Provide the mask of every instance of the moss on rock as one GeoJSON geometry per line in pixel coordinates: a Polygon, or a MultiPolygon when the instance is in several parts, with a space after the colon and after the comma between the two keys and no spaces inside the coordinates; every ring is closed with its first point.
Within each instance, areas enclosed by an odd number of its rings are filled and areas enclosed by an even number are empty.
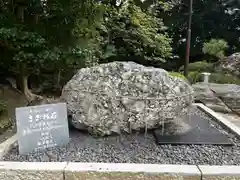
{"type": "Polygon", "coordinates": [[[187,79],[182,73],[176,72],[169,72],[169,75],[173,77],[177,77],[183,79],[183,80],[187,80],[187,79]]]}

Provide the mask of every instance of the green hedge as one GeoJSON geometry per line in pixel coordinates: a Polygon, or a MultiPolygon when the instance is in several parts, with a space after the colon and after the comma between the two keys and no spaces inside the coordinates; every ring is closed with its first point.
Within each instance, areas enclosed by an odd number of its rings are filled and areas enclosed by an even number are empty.
{"type": "MultiPolygon", "coordinates": [[[[190,71],[205,72],[212,72],[214,69],[214,65],[211,63],[209,63],[205,61],[196,61],[198,62],[190,63],[188,69],[190,71]]],[[[179,71],[183,71],[184,70],[184,66],[181,66],[179,70],[179,71]]]]}
{"type": "Polygon", "coordinates": [[[214,83],[225,84],[236,84],[240,85],[240,79],[230,74],[218,73],[212,73],[210,77],[210,80],[209,81],[214,83]]]}
{"type": "MultiPolygon", "coordinates": [[[[215,73],[211,73],[210,77],[209,78],[209,82],[221,84],[236,84],[240,85],[240,79],[230,74],[226,74],[225,72],[225,74],[221,72],[217,73],[217,72],[215,73]]],[[[201,72],[193,71],[191,72],[189,72],[189,79],[192,84],[199,82],[202,82],[203,80],[203,74],[202,76],[201,72]]]]}

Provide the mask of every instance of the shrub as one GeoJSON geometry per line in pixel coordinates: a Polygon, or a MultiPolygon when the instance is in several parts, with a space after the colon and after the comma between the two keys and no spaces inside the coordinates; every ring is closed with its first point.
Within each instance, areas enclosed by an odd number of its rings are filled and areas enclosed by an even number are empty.
{"type": "Polygon", "coordinates": [[[2,100],[0,100],[0,115],[4,112],[6,111],[6,103],[2,100]]]}
{"type": "MultiPolygon", "coordinates": [[[[189,71],[204,72],[212,72],[213,70],[213,64],[211,63],[209,63],[205,61],[196,61],[198,62],[190,63],[188,69],[189,67],[189,71]]],[[[183,71],[184,70],[184,66],[181,66],[179,70],[179,71],[183,71]]]]}
{"type": "MultiPolygon", "coordinates": [[[[220,73],[212,73],[209,78],[209,82],[213,83],[224,84],[236,84],[240,85],[240,79],[230,74],[226,74],[222,73],[218,72],[220,73]]],[[[189,80],[191,84],[194,84],[198,82],[202,82],[204,77],[203,76],[200,72],[194,71],[190,72],[189,73],[189,80]]]]}
{"type": "Polygon", "coordinates": [[[180,78],[184,80],[188,80],[187,79],[183,74],[176,72],[169,72],[170,77],[171,76],[180,78]]]}
{"type": "Polygon", "coordinates": [[[197,82],[201,82],[202,80],[202,78],[203,74],[202,76],[201,72],[196,71],[192,71],[190,72],[189,73],[189,80],[191,84],[193,84],[197,82]]]}
{"type": "Polygon", "coordinates": [[[211,73],[210,79],[209,81],[214,83],[225,84],[236,84],[240,85],[240,79],[230,74],[217,73],[213,73],[212,75],[211,73]]]}
{"type": "Polygon", "coordinates": [[[0,134],[4,133],[6,130],[12,126],[12,122],[6,117],[5,118],[1,118],[0,121],[0,134]]]}
{"type": "Polygon", "coordinates": [[[227,48],[228,48],[228,44],[225,40],[219,39],[212,39],[208,42],[204,43],[202,51],[204,52],[202,53],[208,54],[217,58],[222,58],[224,57],[224,53],[227,48]]]}

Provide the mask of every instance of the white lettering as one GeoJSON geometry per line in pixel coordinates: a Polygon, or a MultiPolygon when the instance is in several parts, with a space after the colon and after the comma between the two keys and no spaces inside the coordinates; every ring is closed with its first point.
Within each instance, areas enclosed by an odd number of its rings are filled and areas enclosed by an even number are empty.
{"type": "Polygon", "coordinates": [[[43,114],[43,119],[46,120],[50,119],[49,114],[43,114]]]}
{"type": "Polygon", "coordinates": [[[40,115],[38,113],[35,118],[36,121],[39,121],[40,119],[40,115]]]}
{"type": "Polygon", "coordinates": [[[57,117],[57,113],[55,112],[54,111],[51,115],[51,119],[56,119],[57,117]]]}
{"type": "Polygon", "coordinates": [[[32,115],[29,115],[29,122],[32,123],[33,119],[32,115]]]}

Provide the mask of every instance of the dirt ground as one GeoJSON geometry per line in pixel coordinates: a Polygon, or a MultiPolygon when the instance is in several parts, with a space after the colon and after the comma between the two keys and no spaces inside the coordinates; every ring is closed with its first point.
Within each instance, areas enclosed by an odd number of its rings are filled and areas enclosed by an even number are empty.
{"type": "Polygon", "coordinates": [[[23,94],[22,94],[10,86],[0,85],[0,99],[6,102],[7,110],[7,112],[3,115],[0,116],[0,126],[2,130],[2,131],[6,131],[4,132],[0,132],[0,143],[4,141],[16,133],[15,120],[15,108],[18,107],[26,106],[27,105],[27,101],[23,94]],[[12,124],[10,127],[9,124],[12,124]]]}

